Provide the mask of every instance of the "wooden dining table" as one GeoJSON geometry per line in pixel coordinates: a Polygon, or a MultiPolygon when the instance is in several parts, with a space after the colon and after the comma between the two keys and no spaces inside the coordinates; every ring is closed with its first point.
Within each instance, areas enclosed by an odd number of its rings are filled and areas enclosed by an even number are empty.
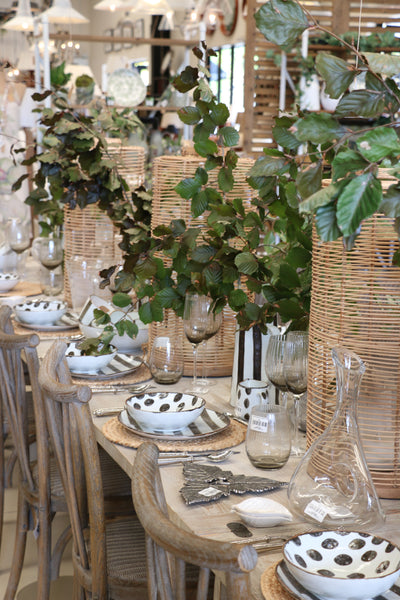
{"type": "MultiPolygon", "coordinates": [[[[251,600],[287,600],[290,596],[278,585],[270,592],[262,591],[262,581],[265,585],[267,573],[270,581],[276,564],[283,558],[281,548],[284,540],[304,531],[319,528],[296,518],[290,523],[267,528],[255,528],[246,526],[248,531],[240,532],[240,518],[231,508],[251,495],[232,494],[219,500],[201,503],[187,506],[180,492],[184,483],[183,466],[180,462],[161,466],[161,475],[169,511],[174,522],[198,535],[211,539],[234,543],[254,543],[259,556],[256,568],[251,573],[251,600]]],[[[251,464],[246,454],[244,441],[232,448],[236,451],[225,461],[217,465],[221,468],[236,474],[269,478],[288,483],[300,459],[292,456],[286,465],[280,469],[268,470],[256,468],[251,464]]],[[[108,422],[116,417],[111,416],[92,417],[98,442],[104,449],[127,474],[131,476],[136,454],[136,450],[111,440],[105,431],[108,422]]],[[[232,412],[234,408],[230,405],[231,389],[231,378],[227,377],[211,378],[212,384],[204,394],[207,407],[220,412],[232,412]]],[[[379,534],[400,545],[400,500],[383,500],[382,504],[386,514],[386,523],[378,528],[364,527],[363,531],[379,534]]],[[[104,390],[94,392],[90,404],[92,410],[109,407],[122,408],[126,399],[132,394],[126,389],[116,392],[104,390]]],[[[77,334],[77,329],[67,332],[57,332],[56,335],[38,332],[41,339],[39,347],[39,356],[44,354],[50,346],[55,337],[65,337],[66,342],[70,335],[77,334]]],[[[178,383],[171,386],[159,385],[150,379],[153,391],[173,391],[180,392],[190,390],[191,378],[183,377],[178,383]]],[[[279,502],[289,508],[286,485],[273,491],[260,494],[279,502]]],[[[123,383],[128,378],[124,378],[100,382],[100,386],[123,383]]],[[[76,380],[91,387],[98,387],[99,382],[94,379],[76,380]]],[[[215,599],[219,599],[219,584],[224,581],[217,573],[215,599]]],[[[214,464],[204,459],[201,464],[209,465],[214,464]]],[[[231,446],[228,439],[227,447],[231,446]]]]}

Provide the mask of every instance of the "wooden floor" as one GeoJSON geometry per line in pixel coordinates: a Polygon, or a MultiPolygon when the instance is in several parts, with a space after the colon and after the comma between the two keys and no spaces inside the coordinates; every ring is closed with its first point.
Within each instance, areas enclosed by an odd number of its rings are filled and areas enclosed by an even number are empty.
{"type": "MultiPolygon", "coordinates": [[[[0,555],[0,598],[4,598],[4,596],[7,585],[9,569],[12,559],[14,541],[17,498],[17,492],[16,488],[6,489],[5,506],[5,515],[3,529],[3,536],[0,555]]],[[[35,596],[34,585],[37,575],[37,566],[36,543],[32,532],[29,532],[25,560],[17,596],[17,600],[34,600],[35,596]]],[[[71,557],[71,548],[67,547],[64,557],[61,569],[61,579],[53,586],[51,597],[55,600],[70,600],[71,596],[72,568],[71,557]]],[[[68,521],[64,515],[60,516],[56,516],[54,521],[53,532],[56,536],[64,530],[68,521]]]]}

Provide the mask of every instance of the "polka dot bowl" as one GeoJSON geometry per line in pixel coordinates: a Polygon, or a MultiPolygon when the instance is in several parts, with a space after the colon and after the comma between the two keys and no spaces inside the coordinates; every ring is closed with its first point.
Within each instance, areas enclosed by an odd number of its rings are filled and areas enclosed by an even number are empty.
{"type": "Polygon", "coordinates": [[[288,569],[295,579],[309,591],[317,595],[319,599],[352,600],[367,600],[384,593],[390,589],[400,574],[400,548],[383,538],[366,533],[350,531],[324,531],[306,533],[292,538],[286,542],[283,548],[284,560],[288,569]]]}
{"type": "Polygon", "coordinates": [[[11,273],[0,273],[0,293],[4,293],[9,291],[15,287],[19,280],[19,276],[17,274],[11,273]]]}
{"type": "Polygon", "coordinates": [[[132,419],[136,421],[143,427],[152,430],[156,430],[162,432],[168,432],[179,431],[190,425],[202,412],[205,406],[205,400],[197,396],[188,393],[168,392],[150,392],[130,397],[126,402],[125,408],[132,419]]]}

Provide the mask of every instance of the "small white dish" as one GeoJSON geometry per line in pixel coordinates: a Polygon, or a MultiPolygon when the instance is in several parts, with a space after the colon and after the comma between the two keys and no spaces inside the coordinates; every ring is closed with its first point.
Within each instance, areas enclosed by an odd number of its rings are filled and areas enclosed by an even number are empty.
{"type": "Polygon", "coordinates": [[[284,561],[288,570],[299,584],[322,600],[368,600],[385,593],[400,576],[400,548],[380,536],[362,532],[351,531],[317,531],[299,535],[287,541],[283,548],[284,561]]]}
{"type": "Polygon", "coordinates": [[[151,430],[155,429],[164,432],[170,432],[183,429],[189,425],[203,412],[205,405],[205,400],[197,396],[188,393],[166,392],[145,392],[145,393],[130,397],[125,403],[125,407],[130,416],[142,426],[151,430]]]}
{"type": "Polygon", "coordinates": [[[261,497],[248,498],[239,504],[233,506],[232,510],[236,512],[244,522],[247,525],[253,527],[272,527],[282,523],[286,523],[292,520],[292,516],[289,510],[281,504],[273,500],[261,497]]]}
{"type": "Polygon", "coordinates": [[[99,371],[109,364],[117,354],[116,349],[110,353],[98,355],[82,355],[79,346],[78,348],[79,343],[70,342],[67,347],[65,357],[70,371],[76,373],[85,373],[93,371],[99,371]]]}
{"type": "Polygon", "coordinates": [[[15,305],[14,308],[15,314],[21,322],[33,325],[51,325],[58,321],[63,316],[67,310],[67,303],[57,300],[26,300],[25,302],[15,305]]]}
{"type": "Polygon", "coordinates": [[[15,287],[19,280],[19,276],[17,274],[11,273],[0,273],[0,293],[4,293],[9,291],[15,287]]]}

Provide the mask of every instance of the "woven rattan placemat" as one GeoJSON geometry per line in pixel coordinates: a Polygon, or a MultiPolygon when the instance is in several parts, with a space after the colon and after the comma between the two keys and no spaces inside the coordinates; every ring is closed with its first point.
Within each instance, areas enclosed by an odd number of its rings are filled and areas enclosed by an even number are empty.
{"type": "Polygon", "coordinates": [[[1,293],[0,298],[7,298],[15,296],[32,296],[41,295],[42,293],[41,285],[38,283],[27,281],[19,281],[10,291],[1,293]]]}
{"type": "Polygon", "coordinates": [[[77,335],[78,326],[73,328],[59,329],[51,331],[44,331],[36,330],[29,328],[25,327],[17,322],[14,318],[13,320],[13,326],[15,334],[24,335],[35,333],[42,339],[45,340],[49,338],[54,339],[58,337],[65,338],[70,336],[77,335]]]}
{"type": "MultiPolygon", "coordinates": [[[[102,386],[118,385],[118,383],[129,384],[135,384],[145,382],[151,379],[152,376],[149,370],[145,365],[141,365],[141,366],[131,373],[124,376],[122,375],[117,379],[113,378],[107,379],[97,379],[79,378],[73,375],[74,382],[85,385],[95,384],[97,389],[102,386]]],[[[129,393],[127,390],[127,395],[129,393]]]]}
{"type": "MultiPolygon", "coordinates": [[[[180,441],[173,441],[152,439],[157,445],[160,451],[166,452],[171,451],[210,451],[224,449],[238,445],[244,441],[246,434],[247,427],[233,420],[225,430],[210,436],[196,440],[180,441]]],[[[117,417],[113,417],[103,425],[103,434],[112,442],[135,449],[142,443],[151,438],[142,437],[128,430],[120,424],[117,417]]]]}
{"type": "Polygon", "coordinates": [[[280,583],[276,575],[276,567],[278,563],[276,563],[265,570],[261,577],[261,589],[263,596],[265,600],[293,600],[293,596],[286,591],[280,583]]]}

